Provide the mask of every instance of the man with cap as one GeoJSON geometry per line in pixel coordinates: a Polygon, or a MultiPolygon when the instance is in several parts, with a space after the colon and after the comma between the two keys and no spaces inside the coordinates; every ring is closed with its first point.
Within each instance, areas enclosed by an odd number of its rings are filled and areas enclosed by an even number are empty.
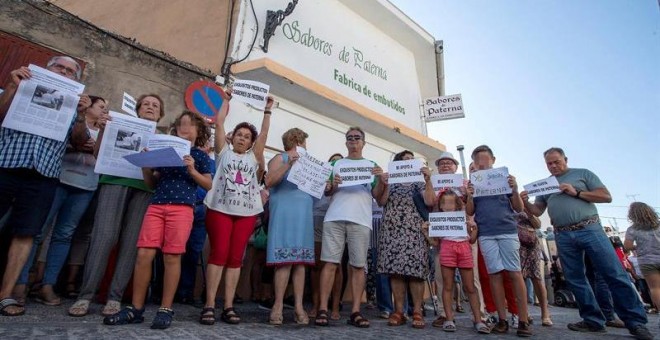
{"type": "MultiPolygon", "coordinates": [[[[458,168],[459,160],[455,159],[452,153],[446,151],[441,153],[435,161],[438,173],[439,175],[455,174],[458,168]]],[[[435,276],[437,291],[441,293],[443,286],[443,281],[440,268],[439,259],[436,253],[433,257],[435,268],[435,276]]],[[[474,272],[474,284],[480,300],[481,312],[483,316],[484,313],[484,304],[481,285],[479,279],[479,275],[477,269],[474,272]]],[[[446,317],[441,314],[433,323],[433,327],[441,327],[446,319],[446,317]]],[[[472,249],[473,263],[477,264],[477,256],[478,246],[476,242],[475,244],[472,244],[472,249]]],[[[465,184],[460,193],[465,197],[465,184]]],[[[441,306],[443,301],[439,300],[441,306]]],[[[440,294],[437,298],[441,299],[440,294]]]]}

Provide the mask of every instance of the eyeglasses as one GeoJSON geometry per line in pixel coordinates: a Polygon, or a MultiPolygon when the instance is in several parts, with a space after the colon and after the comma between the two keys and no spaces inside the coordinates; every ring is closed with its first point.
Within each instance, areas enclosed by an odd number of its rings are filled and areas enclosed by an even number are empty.
{"type": "Polygon", "coordinates": [[[55,63],[51,65],[51,67],[59,71],[64,71],[66,75],[71,76],[77,75],[77,70],[69,67],[67,67],[58,63],[55,63]]]}
{"type": "Polygon", "coordinates": [[[359,141],[363,138],[359,135],[348,135],[347,137],[346,135],[346,140],[349,141],[359,141]]]}
{"type": "Polygon", "coordinates": [[[439,166],[451,166],[456,164],[452,161],[440,161],[436,164],[439,166]]]}

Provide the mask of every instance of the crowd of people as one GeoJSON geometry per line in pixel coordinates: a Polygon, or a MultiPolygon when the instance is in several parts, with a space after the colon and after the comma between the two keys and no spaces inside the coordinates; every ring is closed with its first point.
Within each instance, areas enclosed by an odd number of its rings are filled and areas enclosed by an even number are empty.
{"type": "MultiPolygon", "coordinates": [[[[285,179],[307,146],[308,133],[293,127],[282,135],[283,151],[266,164],[264,154],[272,113],[273,99],[268,97],[260,129],[245,121],[226,133],[225,122],[231,99],[230,90],[215,117],[215,138],[211,137],[210,124],[196,112],[184,111],[177,116],[168,133],[190,141],[192,147],[180,167],[142,168],[143,180],[95,174],[94,165],[109,116],[106,99],[82,94],[66,140],[61,141],[3,127],[0,132],[0,216],[11,239],[0,292],[0,313],[5,317],[25,314],[31,268],[36,268],[36,283],[31,288],[40,303],[56,306],[63,302],[55,287],[68,258],[67,297],[77,297],[67,313],[75,318],[86,315],[104,277],[109,277],[109,287],[103,312],[105,325],[141,324],[150,288],[160,305],[150,327],[167,329],[174,319],[173,301],[192,301],[197,265],[207,238],[211,250],[205,262],[205,302],[198,321],[206,326],[216,323],[216,294],[223,292],[220,320],[233,325],[242,321],[234,302],[249,239],[271,273],[257,269],[259,276],[270,276],[273,292],[260,298],[273,297],[268,323],[281,326],[287,289],[291,281],[295,323],[325,326],[338,319],[345,284],[352,295],[348,324],[366,329],[371,323],[362,313],[362,298],[369,273],[375,273],[376,300],[390,326],[426,327],[424,305],[427,281],[431,295],[442,305],[439,317],[431,324],[447,332],[457,332],[454,311],[462,312],[461,295],[465,293],[471,309],[474,332],[506,334],[514,326],[519,337],[533,336],[525,280],[531,280],[541,311],[541,326],[553,327],[542,272],[544,253],[536,233],[542,226],[538,217],[547,210],[552,223],[563,275],[577,302],[582,320],[566,326],[577,332],[603,332],[610,321],[585,272],[586,259],[595,277],[611,294],[612,309],[629,332],[638,339],[652,339],[642,301],[600,223],[595,203],[611,202],[610,193],[597,176],[587,169],[569,168],[563,149],[552,147],[542,154],[548,170],[560,183],[560,192],[538,196],[532,203],[527,192],[519,190],[515,176],[507,177],[511,193],[476,197],[473,183],[466,180],[460,188],[435,190],[431,181],[432,168],[421,167],[423,182],[389,184],[389,176],[378,164],[363,157],[366,135],[360,127],[350,127],[345,135],[346,157],[336,153],[329,158],[333,170],[320,201],[285,179]],[[463,211],[467,214],[467,236],[434,238],[429,235],[428,212],[450,212],[463,211]],[[372,183],[344,186],[336,168],[357,163],[371,165],[372,183]],[[308,314],[303,303],[307,268],[311,268],[312,306],[308,314]],[[132,277],[131,302],[122,308],[121,301],[132,277]],[[75,279],[82,267],[81,289],[76,293],[75,279]],[[154,263],[162,263],[162,269],[154,270],[154,263]]],[[[630,226],[623,247],[630,252],[631,275],[639,281],[656,307],[660,302],[660,234],[657,213],[645,203],[634,202],[629,209],[630,226]]],[[[156,93],[138,97],[136,109],[139,118],[156,123],[165,116],[165,103],[156,93]]],[[[0,121],[4,120],[19,83],[31,77],[30,69],[23,67],[11,72],[11,78],[0,98],[0,121]]],[[[81,66],[71,57],[57,56],[48,61],[47,70],[80,82],[81,66]]],[[[471,153],[470,173],[492,169],[496,159],[492,148],[482,144],[471,153]]],[[[439,174],[456,174],[459,163],[450,152],[442,152],[434,163],[439,174]]],[[[394,162],[415,159],[413,152],[404,150],[394,156],[394,162]]]]}

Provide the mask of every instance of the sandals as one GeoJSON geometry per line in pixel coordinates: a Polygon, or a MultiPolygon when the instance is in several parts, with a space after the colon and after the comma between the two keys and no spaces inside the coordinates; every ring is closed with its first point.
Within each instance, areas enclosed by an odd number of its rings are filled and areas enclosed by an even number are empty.
{"type": "Polygon", "coordinates": [[[302,315],[298,315],[300,314],[294,312],[294,319],[297,325],[308,325],[310,320],[308,315],[304,311],[302,315]]]}
{"type": "Polygon", "coordinates": [[[172,309],[164,307],[160,307],[150,327],[152,329],[165,329],[169,328],[172,322],[173,317],[174,313],[172,309]]]}
{"type": "Polygon", "coordinates": [[[412,327],[417,329],[421,329],[425,328],[425,322],[423,317],[421,313],[419,312],[414,312],[412,316],[412,327]]]}
{"type": "Polygon", "coordinates": [[[359,328],[368,328],[370,325],[369,321],[365,318],[364,318],[360,312],[355,312],[350,315],[349,321],[348,319],[347,322],[348,324],[359,328]]]}
{"type": "Polygon", "coordinates": [[[241,320],[239,315],[236,312],[233,307],[229,307],[224,309],[221,315],[221,320],[229,324],[239,324],[241,320]]]}
{"type": "Polygon", "coordinates": [[[123,325],[128,324],[141,323],[144,321],[144,317],[142,315],[144,311],[144,308],[140,309],[141,310],[136,309],[132,306],[126,306],[121,310],[117,313],[106,317],[102,320],[105,325],[123,325]]]}
{"type": "Polygon", "coordinates": [[[271,313],[271,314],[269,317],[269,323],[270,325],[279,326],[283,324],[283,317],[281,313],[274,313],[276,314],[271,313]]]}
{"type": "Polygon", "coordinates": [[[450,320],[446,320],[443,324],[442,329],[446,332],[455,332],[456,330],[456,326],[454,321],[450,320]]]}
{"type": "Polygon", "coordinates": [[[395,313],[391,313],[388,319],[388,326],[400,326],[405,324],[406,322],[405,318],[404,318],[402,313],[398,312],[393,312],[395,313]]]}
{"type": "Polygon", "coordinates": [[[319,310],[315,319],[315,325],[318,326],[328,326],[329,322],[328,321],[328,314],[327,310],[319,310]]]}
{"type": "Polygon", "coordinates": [[[38,302],[48,306],[59,306],[62,302],[60,297],[55,294],[51,287],[53,286],[43,285],[37,295],[38,296],[34,299],[38,302]],[[49,288],[44,291],[45,287],[49,287],[49,288]]]}
{"type": "Polygon", "coordinates": [[[200,318],[199,320],[200,324],[207,325],[214,325],[215,321],[215,308],[213,307],[204,307],[201,312],[200,318]]]}
{"type": "Polygon", "coordinates": [[[9,298],[5,298],[0,301],[0,315],[7,316],[20,316],[25,314],[25,307],[19,304],[15,299],[9,298]],[[15,311],[10,311],[11,308],[15,311]]]}
{"type": "Polygon", "coordinates": [[[553,326],[553,323],[550,317],[545,317],[547,318],[542,318],[542,323],[541,325],[545,327],[549,327],[553,326]]]}
{"type": "Polygon", "coordinates": [[[433,321],[432,325],[433,327],[442,328],[444,324],[444,322],[447,320],[446,317],[447,316],[441,315],[434,321],[433,321]]]}
{"type": "Polygon", "coordinates": [[[121,310],[121,305],[120,301],[108,300],[101,313],[104,316],[108,316],[113,315],[117,313],[121,310]]]}
{"type": "Polygon", "coordinates": [[[477,322],[479,323],[474,323],[474,328],[477,333],[482,334],[490,334],[491,330],[490,329],[486,324],[482,322],[477,322]]]}
{"type": "Polygon", "coordinates": [[[81,317],[87,315],[89,308],[90,304],[90,300],[86,300],[82,299],[78,300],[69,308],[68,313],[70,316],[77,317],[81,317]]]}

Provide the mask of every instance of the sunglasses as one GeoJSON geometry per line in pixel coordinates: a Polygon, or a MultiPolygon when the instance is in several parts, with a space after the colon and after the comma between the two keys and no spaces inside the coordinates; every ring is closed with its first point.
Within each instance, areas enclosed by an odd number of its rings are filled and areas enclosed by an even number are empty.
{"type": "Polygon", "coordinates": [[[346,135],[346,140],[349,141],[359,141],[363,138],[359,135],[348,135],[347,137],[346,135]]]}

